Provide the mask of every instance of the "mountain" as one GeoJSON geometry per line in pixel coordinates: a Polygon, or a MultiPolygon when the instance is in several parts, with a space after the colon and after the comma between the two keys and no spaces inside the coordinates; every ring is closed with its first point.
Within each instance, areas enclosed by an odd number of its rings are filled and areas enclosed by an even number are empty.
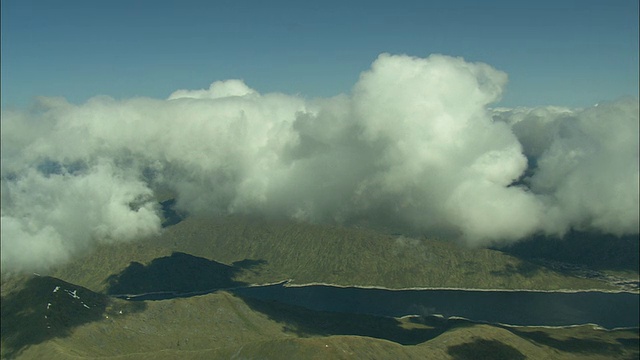
{"type": "Polygon", "coordinates": [[[565,328],[522,327],[482,324],[462,319],[447,319],[428,315],[399,318],[315,311],[282,303],[243,297],[232,291],[233,287],[277,282],[290,279],[293,284],[323,283],[394,288],[425,287],[506,289],[592,289],[617,290],[611,283],[582,277],[494,250],[467,248],[443,241],[386,234],[367,229],[320,225],[243,216],[205,218],[183,218],[171,213],[171,219],[160,236],[133,242],[103,246],[45,274],[2,277],[2,358],[36,359],[103,358],[132,359],[251,359],[255,358],[276,359],[376,358],[387,359],[500,359],[555,358],[566,359],[635,358],[639,356],[638,329],[605,330],[589,325],[565,328]],[[127,301],[113,296],[141,293],[183,294],[183,297],[155,301],[127,301]]]}
{"type": "Polygon", "coordinates": [[[109,286],[109,281],[137,264],[146,265],[177,252],[214,261],[234,267],[233,281],[251,284],[271,283],[291,279],[292,284],[325,283],[343,285],[374,286],[394,288],[429,287],[497,289],[534,289],[547,290],[570,289],[592,289],[615,290],[615,286],[599,280],[575,276],[495,250],[469,248],[448,242],[424,238],[420,239],[382,233],[361,228],[309,224],[300,222],[241,216],[226,216],[213,218],[188,218],[166,228],[160,236],[116,245],[103,245],[91,253],[53,271],[49,275],[104,293],[109,286]]]}

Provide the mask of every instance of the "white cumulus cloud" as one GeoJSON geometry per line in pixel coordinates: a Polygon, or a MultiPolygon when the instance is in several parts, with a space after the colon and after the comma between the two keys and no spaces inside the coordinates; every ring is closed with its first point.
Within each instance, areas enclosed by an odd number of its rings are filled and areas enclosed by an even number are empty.
{"type": "Polygon", "coordinates": [[[98,96],[78,106],[67,103],[64,99],[43,98],[26,110],[2,110],[2,271],[24,271],[50,267],[103,242],[128,241],[160,232],[160,215],[153,199],[154,190],[169,189],[175,193],[178,207],[196,217],[238,212],[295,218],[308,221],[360,224],[402,232],[448,237],[476,245],[519,240],[536,233],[563,234],[572,228],[620,235],[638,233],[638,99],[627,100],[585,109],[542,108],[530,109],[490,109],[500,98],[508,76],[486,64],[440,55],[419,58],[402,55],[382,54],[360,77],[350,94],[310,100],[284,94],[260,94],[240,80],[215,81],[207,90],[178,90],[165,99],[138,98],[119,100],[98,96]]]}

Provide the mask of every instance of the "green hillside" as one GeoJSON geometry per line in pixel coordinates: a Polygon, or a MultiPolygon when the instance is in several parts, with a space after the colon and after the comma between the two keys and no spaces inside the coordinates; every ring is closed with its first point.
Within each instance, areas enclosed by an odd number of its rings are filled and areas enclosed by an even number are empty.
{"type": "Polygon", "coordinates": [[[171,256],[176,251],[235,267],[233,280],[244,283],[268,283],[291,279],[294,284],[325,283],[344,285],[377,286],[392,288],[432,287],[502,289],[615,289],[604,282],[570,276],[495,250],[466,248],[449,242],[384,234],[367,229],[307,224],[290,221],[277,221],[238,216],[229,216],[210,219],[189,218],[165,229],[162,235],[140,241],[115,245],[104,245],[95,251],[51,272],[52,276],[104,293],[109,285],[109,277],[121,274],[134,263],[147,266],[155,259],[171,256]]]}

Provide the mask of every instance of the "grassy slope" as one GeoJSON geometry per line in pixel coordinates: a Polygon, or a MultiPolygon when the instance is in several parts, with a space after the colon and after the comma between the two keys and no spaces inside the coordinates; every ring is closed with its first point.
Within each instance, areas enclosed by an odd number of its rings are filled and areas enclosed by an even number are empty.
{"type": "Polygon", "coordinates": [[[248,259],[260,261],[261,265],[240,273],[234,280],[250,283],[266,283],[290,279],[299,284],[317,282],[345,285],[378,286],[393,288],[422,287],[444,287],[518,289],[587,289],[592,288],[609,289],[609,285],[596,281],[571,277],[493,250],[464,248],[451,243],[422,239],[414,239],[387,235],[364,229],[302,224],[289,221],[268,221],[237,216],[204,220],[190,218],[166,229],[161,236],[132,243],[102,246],[98,250],[55,271],[51,275],[99,291],[105,291],[107,276],[120,273],[131,261],[147,264],[156,258],[170,255],[174,250],[228,264],[248,259]]]}

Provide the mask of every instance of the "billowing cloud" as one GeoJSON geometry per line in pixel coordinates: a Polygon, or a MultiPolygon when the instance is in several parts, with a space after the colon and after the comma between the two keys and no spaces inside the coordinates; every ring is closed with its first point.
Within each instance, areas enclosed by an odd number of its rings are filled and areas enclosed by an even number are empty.
{"type": "Polygon", "coordinates": [[[633,234],[638,232],[639,220],[638,191],[640,187],[638,165],[639,159],[638,138],[639,128],[638,99],[625,99],[617,102],[597,105],[590,108],[573,111],[567,109],[551,108],[510,110],[505,118],[513,123],[512,128],[524,147],[524,151],[534,163],[527,181],[532,191],[545,202],[547,215],[543,222],[545,232],[562,235],[572,228],[585,231],[599,231],[616,235],[633,234]]]}
{"type": "Polygon", "coordinates": [[[233,213],[253,213],[311,221],[366,225],[406,233],[419,233],[462,240],[475,245],[518,240],[535,233],[562,234],[572,228],[619,234],[638,233],[638,100],[628,100],[580,110],[553,108],[523,109],[490,109],[491,104],[500,99],[508,75],[485,64],[439,55],[421,58],[383,54],[361,76],[350,94],[311,100],[283,94],[260,94],[239,80],[216,81],[206,90],[177,90],[165,100],[138,98],[118,101],[107,97],[96,97],[81,105],[71,105],[63,99],[43,98],[30,109],[2,111],[2,271],[43,269],[89,249],[94,243],[127,241],[159,233],[160,217],[153,199],[154,192],[169,190],[176,194],[178,207],[194,216],[233,213]]]}
{"type": "Polygon", "coordinates": [[[160,221],[156,213],[156,203],[152,201],[152,191],[142,182],[133,178],[107,160],[100,160],[90,168],[79,170],[72,174],[68,169],[61,168],[51,174],[30,168],[13,179],[2,181],[2,269],[21,270],[39,270],[68,259],[77,252],[88,249],[92,243],[126,241],[158,233],[160,221]]]}

